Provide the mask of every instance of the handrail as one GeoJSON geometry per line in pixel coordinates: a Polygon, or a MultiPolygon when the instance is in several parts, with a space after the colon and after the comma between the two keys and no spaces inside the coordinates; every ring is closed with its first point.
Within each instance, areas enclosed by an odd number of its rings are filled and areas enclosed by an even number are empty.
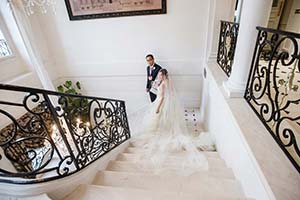
{"type": "Polygon", "coordinates": [[[30,91],[38,93],[46,93],[50,95],[61,96],[78,97],[78,98],[82,97],[89,98],[96,98],[101,100],[105,100],[120,101],[124,102],[124,100],[120,100],[111,98],[104,98],[91,96],[85,95],[84,96],[82,95],[70,94],[64,93],[48,90],[36,88],[27,87],[14,85],[0,83],[0,89],[5,90],[12,90],[22,92],[26,92],[30,90],[30,91]]]}
{"type": "Polygon", "coordinates": [[[300,174],[300,114],[299,110],[300,98],[299,88],[300,78],[300,53],[299,49],[300,39],[300,34],[267,28],[261,27],[257,27],[258,33],[246,90],[244,95],[245,99],[277,143],[298,171],[300,174]]]}
{"type": "Polygon", "coordinates": [[[41,89],[12,85],[0,84],[0,91],[7,96],[0,96],[0,117],[5,120],[0,124],[6,126],[0,129],[0,182],[19,184],[30,184],[51,181],[71,175],[83,169],[131,137],[126,111],[125,102],[120,100],[79,95],[67,94],[41,89]],[[13,94],[14,99],[7,100],[10,94],[13,94]],[[19,97],[23,100],[18,102],[19,97]]]}
{"type": "Polygon", "coordinates": [[[269,28],[263,27],[258,26],[258,27],[255,28],[259,31],[265,31],[271,33],[279,34],[282,35],[286,35],[297,38],[300,38],[300,33],[297,33],[288,31],[284,31],[282,30],[269,28]]]}
{"type": "Polygon", "coordinates": [[[217,62],[222,69],[228,77],[229,77],[231,73],[231,69],[233,64],[238,33],[239,29],[239,25],[238,23],[221,20],[218,51],[217,58],[217,62]]]}
{"type": "Polygon", "coordinates": [[[239,23],[230,21],[222,20],[220,20],[222,24],[222,22],[223,22],[236,25],[239,25],[239,23]]]}

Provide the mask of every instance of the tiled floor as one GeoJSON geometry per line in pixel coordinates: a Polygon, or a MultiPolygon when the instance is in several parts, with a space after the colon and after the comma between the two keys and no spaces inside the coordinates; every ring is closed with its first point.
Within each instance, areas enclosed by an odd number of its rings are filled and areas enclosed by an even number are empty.
{"type": "Polygon", "coordinates": [[[196,108],[186,108],[184,112],[185,118],[185,120],[187,124],[189,130],[193,135],[197,135],[200,134],[201,131],[203,131],[201,126],[200,119],[200,110],[196,108]]]}

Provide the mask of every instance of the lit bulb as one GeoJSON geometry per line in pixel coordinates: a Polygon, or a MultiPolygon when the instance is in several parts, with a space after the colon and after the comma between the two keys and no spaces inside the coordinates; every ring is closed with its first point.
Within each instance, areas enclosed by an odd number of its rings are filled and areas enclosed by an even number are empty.
{"type": "Polygon", "coordinates": [[[292,90],[295,92],[297,92],[299,88],[299,86],[297,85],[293,85],[292,90]]]}
{"type": "Polygon", "coordinates": [[[278,82],[279,87],[280,86],[283,86],[285,83],[284,79],[280,79],[278,82]]]}

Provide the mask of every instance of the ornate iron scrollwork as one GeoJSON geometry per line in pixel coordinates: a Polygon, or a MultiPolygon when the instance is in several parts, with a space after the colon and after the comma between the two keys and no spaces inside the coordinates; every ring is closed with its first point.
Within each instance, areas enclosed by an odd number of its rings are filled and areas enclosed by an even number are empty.
{"type": "Polygon", "coordinates": [[[218,53],[217,58],[217,62],[222,69],[226,74],[229,77],[231,73],[231,70],[234,58],[239,28],[239,24],[233,22],[221,21],[220,33],[219,40],[218,53]]]}
{"type": "Polygon", "coordinates": [[[0,90],[25,96],[21,102],[9,101],[0,101],[0,116],[5,123],[0,130],[0,162],[4,163],[0,168],[0,182],[4,182],[22,184],[26,184],[36,182],[43,182],[64,177],[72,174],[84,168],[101,157],[114,148],[130,138],[130,133],[124,101],[111,99],[66,94],[31,88],[6,85],[0,84],[0,90]],[[23,113],[21,116],[15,109],[23,113]],[[73,106],[69,106],[71,101],[73,106]]]}
{"type": "Polygon", "coordinates": [[[300,173],[300,109],[299,105],[300,101],[300,92],[299,88],[300,82],[300,54],[299,50],[300,38],[300,34],[293,33],[258,27],[258,35],[255,49],[253,57],[251,69],[245,94],[245,98],[254,111],[276,141],[300,173]]]}

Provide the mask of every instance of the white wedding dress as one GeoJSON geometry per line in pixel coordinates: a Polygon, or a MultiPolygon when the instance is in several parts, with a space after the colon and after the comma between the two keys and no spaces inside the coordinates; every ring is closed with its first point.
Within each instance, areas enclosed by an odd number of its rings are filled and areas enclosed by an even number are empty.
{"type": "Polygon", "coordinates": [[[168,158],[175,154],[181,154],[182,161],[180,159],[181,167],[179,173],[188,175],[200,169],[208,169],[208,164],[206,159],[199,149],[214,150],[214,144],[213,140],[208,133],[202,133],[196,137],[189,133],[184,118],[184,113],[183,108],[180,104],[175,91],[170,81],[167,78],[158,88],[157,99],[150,105],[142,109],[133,117],[130,120],[133,135],[132,142],[142,148],[144,151],[136,156],[136,161],[144,167],[139,160],[148,160],[147,165],[150,162],[157,173],[164,172],[170,168],[173,164],[169,162],[168,158]],[[163,102],[159,113],[156,113],[159,103],[163,98],[163,102]]]}

